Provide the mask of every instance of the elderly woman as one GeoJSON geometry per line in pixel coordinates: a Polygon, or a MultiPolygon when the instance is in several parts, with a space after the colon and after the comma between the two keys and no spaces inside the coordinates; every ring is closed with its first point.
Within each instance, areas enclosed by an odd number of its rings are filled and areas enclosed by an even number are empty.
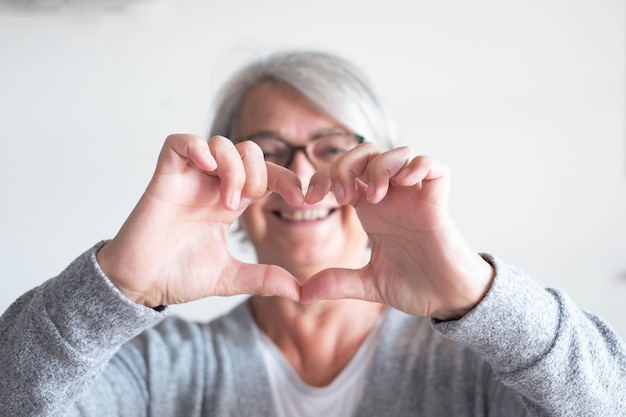
{"type": "Polygon", "coordinates": [[[449,171],[442,163],[390,145],[393,135],[384,110],[359,72],[343,60],[327,54],[294,52],[271,55],[242,69],[223,89],[209,141],[193,135],[172,135],[165,141],[154,176],[133,212],[115,237],[88,250],[59,275],[22,296],[2,316],[0,401],[4,415],[175,416],[597,416],[626,416],[626,349],[617,336],[599,319],[578,309],[563,292],[543,289],[518,270],[487,254],[481,255],[468,246],[447,214],[449,171]],[[207,324],[166,317],[167,306],[215,295],[255,294],[228,314],[207,324]],[[227,232],[236,220],[257,252],[259,264],[244,264],[228,253],[227,232]]]}

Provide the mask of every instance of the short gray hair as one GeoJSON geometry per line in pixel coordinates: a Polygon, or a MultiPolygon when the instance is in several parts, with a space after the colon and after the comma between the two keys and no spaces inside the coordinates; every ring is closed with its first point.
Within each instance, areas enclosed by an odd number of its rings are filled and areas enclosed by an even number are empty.
{"type": "Polygon", "coordinates": [[[365,76],[354,65],[339,57],[328,53],[307,51],[288,51],[274,53],[244,66],[227,81],[218,94],[215,109],[215,115],[209,136],[222,135],[234,140],[238,138],[238,127],[241,109],[247,95],[252,88],[267,81],[286,85],[292,88],[325,113],[349,129],[371,141],[375,141],[384,149],[390,149],[395,141],[395,126],[388,113],[374,92],[365,76]]]}

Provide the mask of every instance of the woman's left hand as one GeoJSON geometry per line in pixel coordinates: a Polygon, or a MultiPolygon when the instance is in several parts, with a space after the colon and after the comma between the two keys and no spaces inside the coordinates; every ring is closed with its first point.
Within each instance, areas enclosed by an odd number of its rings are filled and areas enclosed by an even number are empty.
{"type": "Polygon", "coordinates": [[[447,166],[429,157],[413,155],[407,146],[381,153],[376,144],[365,143],[343,155],[330,167],[319,171],[311,179],[306,201],[311,204],[321,200],[328,192],[333,191],[339,204],[353,204],[369,238],[372,257],[366,266],[358,270],[335,268],[324,270],[310,278],[302,287],[301,298],[304,303],[324,299],[355,298],[383,303],[411,314],[445,320],[460,318],[475,306],[487,292],[493,279],[493,268],[467,244],[450,219],[448,211],[448,200],[450,184],[450,172],[447,166]]]}

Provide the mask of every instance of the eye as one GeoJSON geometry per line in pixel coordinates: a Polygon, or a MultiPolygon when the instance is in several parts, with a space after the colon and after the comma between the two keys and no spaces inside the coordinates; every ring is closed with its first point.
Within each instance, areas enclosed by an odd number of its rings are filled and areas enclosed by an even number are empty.
{"type": "Polygon", "coordinates": [[[339,155],[346,152],[349,149],[331,144],[329,144],[325,146],[318,150],[319,154],[324,155],[339,155]]]}
{"type": "Polygon", "coordinates": [[[330,160],[335,159],[342,154],[348,151],[357,145],[353,137],[350,136],[343,133],[338,133],[336,134],[330,134],[320,137],[314,141],[314,152],[317,157],[321,159],[330,160]]]}
{"type": "Polygon", "coordinates": [[[259,138],[254,140],[261,149],[264,155],[264,159],[268,161],[273,162],[284,157],[289,154],[290,150],[283,142],[277,139],[273,138],[259,138]]]}
{"type": "Polygon", "coordinates": [[[266,161],[275,162],[280,161],[284,159],[289,157],[290,153],[290,151],[287,147],[283,149],[267,150],[263,150],[263,154],[264,158],[266,161]]]}

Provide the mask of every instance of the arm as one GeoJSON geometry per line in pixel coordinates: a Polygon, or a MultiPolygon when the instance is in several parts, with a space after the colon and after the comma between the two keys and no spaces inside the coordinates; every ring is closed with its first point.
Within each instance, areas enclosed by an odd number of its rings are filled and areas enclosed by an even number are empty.
{"type": "MultiPolygon", "coordinates": [[[[95,254],[100,244],[79,257],[59,275],[27,293],[17,300],[0,318],[0,367],[3,371],[0,381],[0,400],[3,416],[54,415],[66,409],[102,371],[110,359],[122,344],[162,318],[166,314],[134,303],[122,295],[102,273],[95,260],[95,254]]],[[[106,407],[101,413],[107,414],[106,407]]]]}
{"type": "Polygon", "coordinates": [[[373,144],[364,144],[345,154],[328,170],[316,173],[309,188],[315,190],[305,197],[312,204],[339,185],[348,192],[342,195],[341,203],[353,205],[370,239],[371,259],[364,268],[357,270],[335,268],[320,272],[302,286],[302,301],[309,302],[322,299],[357,298],[386,304],[413,315],[432,318],[446,335],[456,334],[455,339],[486,356],[502,379],[524,397],[529,411],[535,416],[608,415],[603,411],[610,410],[617,416],[623,410],[626,375],[626,352],[622,343],[599,319],[581,312],[562,294],[543,290],[521,274],[495,263],[491,264],[470,247],[450,219],[447,206],[450,177],[448,168],[431,158],[413,156],[409,148],[400,148],[381,153],[373,144]],[[483,315],[486,306],[498,306],[489,317],[483,315]],[[554,391],[566,381],[567,388],[554,391]],[[592,372],[597,361],[599,369],[592,372]]]}
{"type": "MultiPolygon", "coordinates": [[[[296,175],[282,167],[265,165],[260,149],[250,142],[235,145],[224,137],[216,137],[208,141],[193,135],[172,135],[165,141],[152,180],[135,208],[114,239],[81,256],[62,273],[21,297],[0,318],[0,356],[3,372],[0,388],[0,410],[12,416],[29,415],[52,415],[59,410],[64,410],[101,375],[103,369],[121,345],[163,316],[163,306],[216,295],[257,294],[299,298],[299,284],[287,271],[276,266],[246,264],[234,258],[228,250],[227,230],[251,201],[269,191],[279,192],[294,205],[302,204],[303,198],[296,175]]],[[[133,374],[121,372],[111,386],[139,388],[132,383],[133,374]]],[[[98,409],[107,416],[109,408],[98,409]]]]}
{"type": "Polygon", "coordinates": [[[490,362],[499,380],[519,392],[527,408],[534,415],[567,416],[626,416],[626,347],[608,325],[594,315],[581,311],[563,292],[556,290],[545,290],[519,270],[489,256],[485,256],[496,269],[496,278],[486,297],[469,313],[458,321],[434,322],[434,327],[445,335],[478,352],[490,362]]]}

